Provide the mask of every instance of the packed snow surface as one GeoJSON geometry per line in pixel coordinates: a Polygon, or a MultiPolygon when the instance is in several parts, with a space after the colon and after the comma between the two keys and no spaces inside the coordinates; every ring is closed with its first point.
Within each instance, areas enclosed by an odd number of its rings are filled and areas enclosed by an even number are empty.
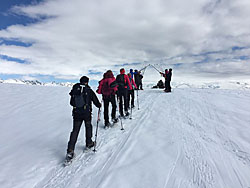
{"type": "MultiPolygon", "coordinates": [[[[58,87],[6,84],[0,84],[0,183],[0,187],[7,188],[91,188],[226,188],[250,188],[250,90],[203,89],[185,88],[175,88],[172,93],[165,93],[161,90],[147,89],[138,93],[139,101],[135,101],[136,106],[132,114],[132,120],[128,119],[122,121],[125,130],[121,131],[120,123],[109,129],[103,129],[103,115],[99,127],[97,142],[97,152],[83,152],[85,141],[84,135],[85,131],[83,125],[75,150],[76,156],[75,160],[69,167],[63,167],[62,163],[65,157],[67,144],[72,125],[71,108],[69,104],[69,95],[70,87],[58,87]]],[[[97,110],[94,106],[92,123],[95,131],[97,114],[97,110]]]]}

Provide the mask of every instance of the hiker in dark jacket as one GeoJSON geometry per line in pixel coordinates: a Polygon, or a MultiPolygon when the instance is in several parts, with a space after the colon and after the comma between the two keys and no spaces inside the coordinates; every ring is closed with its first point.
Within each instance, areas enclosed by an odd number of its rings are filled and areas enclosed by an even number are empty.
{"type": "Polygon", "coordinates": [[[109,103],[113,104],[112,105],[112,114],[111,112],[112,122],[114,123],[118,122],[118,118],[116,118],[116,101],[115,96],[117,89],[118,86],[116,82],[116,79],[113,74],[111,70],[109,70],[104,74],[104,78],[99,82],[99,84],[97,92],[98,94],[102,94],[102,96],[104,103],[104,113],[105,127],[109,127],[110,126],[109,117],[109,103]]]}
{"type": "Polygon", "coordinates": [[[128,76],[125,73],[125,71],[123,67],[121,70],[120,68],[120,74],[116,76],[116,81],[118,85],[118,94],[119,106],[120,116],[123,117],[124,117],[123,108],[123,103],[124,105],[125,115],[128,116],[129,116],[128,107],[127,96],[128,92],[128,88],[131,89],[132,89],[132,87],[129,80],[128,76]]]}
{"type": "Polygon", "coordinates": [[[170,85],[172,74],[172,70],[170,67],[168,74],[166,76],[166,83],[167,81],[166,86],[166,92],[171,92],[171,85],[170,85]]]}
{"type": "Polygon", "coordinates": [[[136,107],[134,105],[134,89],[137,89],[137,87],[135,83],[133,77],[132,79],[131,73],[126,74],[128,75],[131,86],[132,84],[132,89],[128,89],[128,108],[130,108],[130,95],[131,97],[131,108],[132,108],[136,107]]]}
{"type": "Polygon", "coordinates": [[[95,143],[92,140],[92,126],[91,122],[92,116],[92,101],[96,107],[99,108],[102,106],[93,90],[88,86],[89,78],[85,76],[84,76],[80,78],[80,83],[75,84],[72,89],[70,93],[69,93],[71,97],[70,103],[73,107],[72,115],[73,117],[73,129],[70,135],[70,138],[68,144],[66,160],[74,157],[74,151],[80,129],[83,122],[84,120],[85,125],[85,129],[86,147],[89,148],[93,147],[95,143]]]}
{"type": "Polygon", "coordinates": [[[141,73],[141,71],[139,71],[139,82],[138,89],[143,90],[142,86],[142,82],[143,76],[141,73]]]}
{"type": "Polygon", "coordinates": [[[137,86],[137,90],[142,89],[140,90],[144,90],[142,88],[142,80],[143,76],[142,76],[140,71],[136,70],[135,69],[134,76],[135,82],[137,86]]]}
{"type": "MultiPolygon", "coordinates": [[[[136,85],[139,86],[140,80],[139,74],[138,70],[135,70],[134,74],[134,78],[136,85]]],[[[138,87],[136,88],[139,89],[138,87]]]]}
{"type": "Polygon", "coordinates": [[[162,72],[159,73],[165,78],[165,90],[164,90],[165,92],[167,87],[166,86],[167,82],[166,81],[166,77],[168,73],[168,68],[167,70],[166,68],[164,73],[162,72]]]}
{"type": "Polygon", "coordinates": [[[171,88],[170,84],[172,75],[172,69],[170,68],[168,72],[168,69],[165,69],[165,73],[160,72],[160,73],[165,79],[165,90],[163,91],[167,92],[171,92],[171,88]]]}

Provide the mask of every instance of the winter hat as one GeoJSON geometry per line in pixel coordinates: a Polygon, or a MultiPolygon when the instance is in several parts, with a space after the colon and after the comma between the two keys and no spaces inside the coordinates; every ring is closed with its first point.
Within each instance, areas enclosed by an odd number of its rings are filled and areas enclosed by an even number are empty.
{"type": "Polygon", "coordinates": [[[121,68],[120,71],[121,74],[125,74],[125,69],[123,68],[121,68]]]}
{"type": "Polygon", "coordinates": [[[105,74],[105,78],[113,78],[114,76],[112,71],[110,70],[108,70],[105,74]]]}
{"type": "Polygon", "coordinates": [[[82,84],[87,83],[89,82],[89,78],[86,76],[82,76],[80,79],[80,83],[82,84]]]}

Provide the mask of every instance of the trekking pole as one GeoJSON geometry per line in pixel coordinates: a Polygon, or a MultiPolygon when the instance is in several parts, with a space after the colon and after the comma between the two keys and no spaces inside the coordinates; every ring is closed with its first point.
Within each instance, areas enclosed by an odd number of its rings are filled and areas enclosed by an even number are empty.
{"type": "Polygon", "coordinates": [[[122,120],[121,116],[120,115],[121,126],[121,130],[124,130],[122,120]]]}
{"type": "Polygon", "coordinates": [[[122,122],[121,112],[120,105],[120,98],[118,96],[118,101],[119,105],[118,103],[119,109],[119,111],[120,115],[119,115],[121,123],[121,130],[124,130],[122,122]]]}
{"type": "Polygon", "coordinates": [[[139,111],[139,99],[138,92],[138,88],[137,91],[137,99],[138,109],[139,111]]]}
{"type": "Polygon", "coordinates": [[[149,66],[151,65],[149,63],[148,65],[139,70],[140,71],[144,70],[149,66]]]}
{"type": "Polygon", "coordinates": [[[160,73],[162,73],[153,65],[151,65],[154,69],[160,73]]]}
{"type": "Polygon", "coordinates": [[[130,119],[132,119],[132,104],[131,106],[131,110],[130,119]]]}
{"type": "Polygon", "coordinates": [[[96,152],[96,145],[97,139],[98,125],[100,120],[100,116],[101,108],[99,108],[98,112],[97,123],[95,137],[95,143],[93,151],[96,152]]]}

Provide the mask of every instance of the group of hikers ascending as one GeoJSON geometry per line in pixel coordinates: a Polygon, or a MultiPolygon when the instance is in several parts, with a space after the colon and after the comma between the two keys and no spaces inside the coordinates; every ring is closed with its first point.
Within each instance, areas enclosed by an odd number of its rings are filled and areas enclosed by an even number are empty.
{"type": "MultiPolygon", "coordinates": [[[[135,73],[131,68],[130,73],[125,74],[125,70],[126,69],[122,68],[119,75],[115,78],[112,71],[109,70],[103,74],[103,79],[99,81],[99,85],[97,91],[98,94],[102,94],[102,98],[104,105],[104,120],[105,128],[111,126],[109,119],[109,102],[112,106],[111,118],[113,123],[117,123],[119,121],[116,115],[116,94],[119,104],[119,108],[120,118],[127,118],[130,114],[128,110],[135,107],[134,102],[134,90],[140,89],[136,86],[138,85],[142,90],[142,80],[143,76],[136,69],[135,73]],[[133,76],[137,79],[134,82],[133,76]]],[[[91,121],[92,117],[92,102],[100,110],[101,104],[93,90],[88,86],[89,78],[85,76],[80,78],[80,83],[75,84],[69,94],[71,95],[70,103],[73,107],[72,115],[73,117],[73,127],[68,144],[66,157],[65,164],[69,163],[75,157],[74,151],[75,147],[82,123],[85,122],[85,128],[86,148],[91,148],[95,146],[95,143],[92,139],[92,125],[91,121]]],[[[99,111],[98,114],[99,117],[99,111]]]]}
{"type": "MultiPolygon", "coordinates": [[[[68,143],[66,159],[64,164],[66,165],[70,164],[75,155],[74,151],[77,140],[83,120],[85,124],[85,138],[86,148],[90,149],[96,145],[97,132],[98,128],[98,123],[100,119],[100,109],[102,105],[98,99],[95,93],[88,84],[89,82],[89,78],[85,76],[80,78],[80,83],[75,84],[70,92],[70,103],[73,108],[72,114],[73,118],[73,129],[70,135],[68,143]],[[92,121],[92,102],[98,109],[99,107],[98,113],[96,135],[95,141],[92,140],[92,135],[93,133],[91,119],[92,121]]],[[[122,119],[130,116],[129,109],[131,110],[135,107],[134,100],[135,97],[134,90],[142,90],[142,79],[143,77],[140,71],[135,70],[131,69],[129,73],[125,75],[125,69],[121,67],[120,72],[115,78],[111,70],[106,71],[103,75],[103,78],[99,82],[98,88],[96,92],[102,95],[102,100],[104,104],[104,127],[106,128],[111,126],[109,115],[109,103],[111,103],[112,107],[111,117],[112,123],[117,123],[119,120],[116,114],[116,94],[119,105],[120,120],[122,126],[122,119]]],[[[165,73],[159,73],[165,77],[166,92],[171,92],[170,82],[172,73],[171,74],[172,69],[169,69],[169,71],[165,71],[165,73]]]]}

